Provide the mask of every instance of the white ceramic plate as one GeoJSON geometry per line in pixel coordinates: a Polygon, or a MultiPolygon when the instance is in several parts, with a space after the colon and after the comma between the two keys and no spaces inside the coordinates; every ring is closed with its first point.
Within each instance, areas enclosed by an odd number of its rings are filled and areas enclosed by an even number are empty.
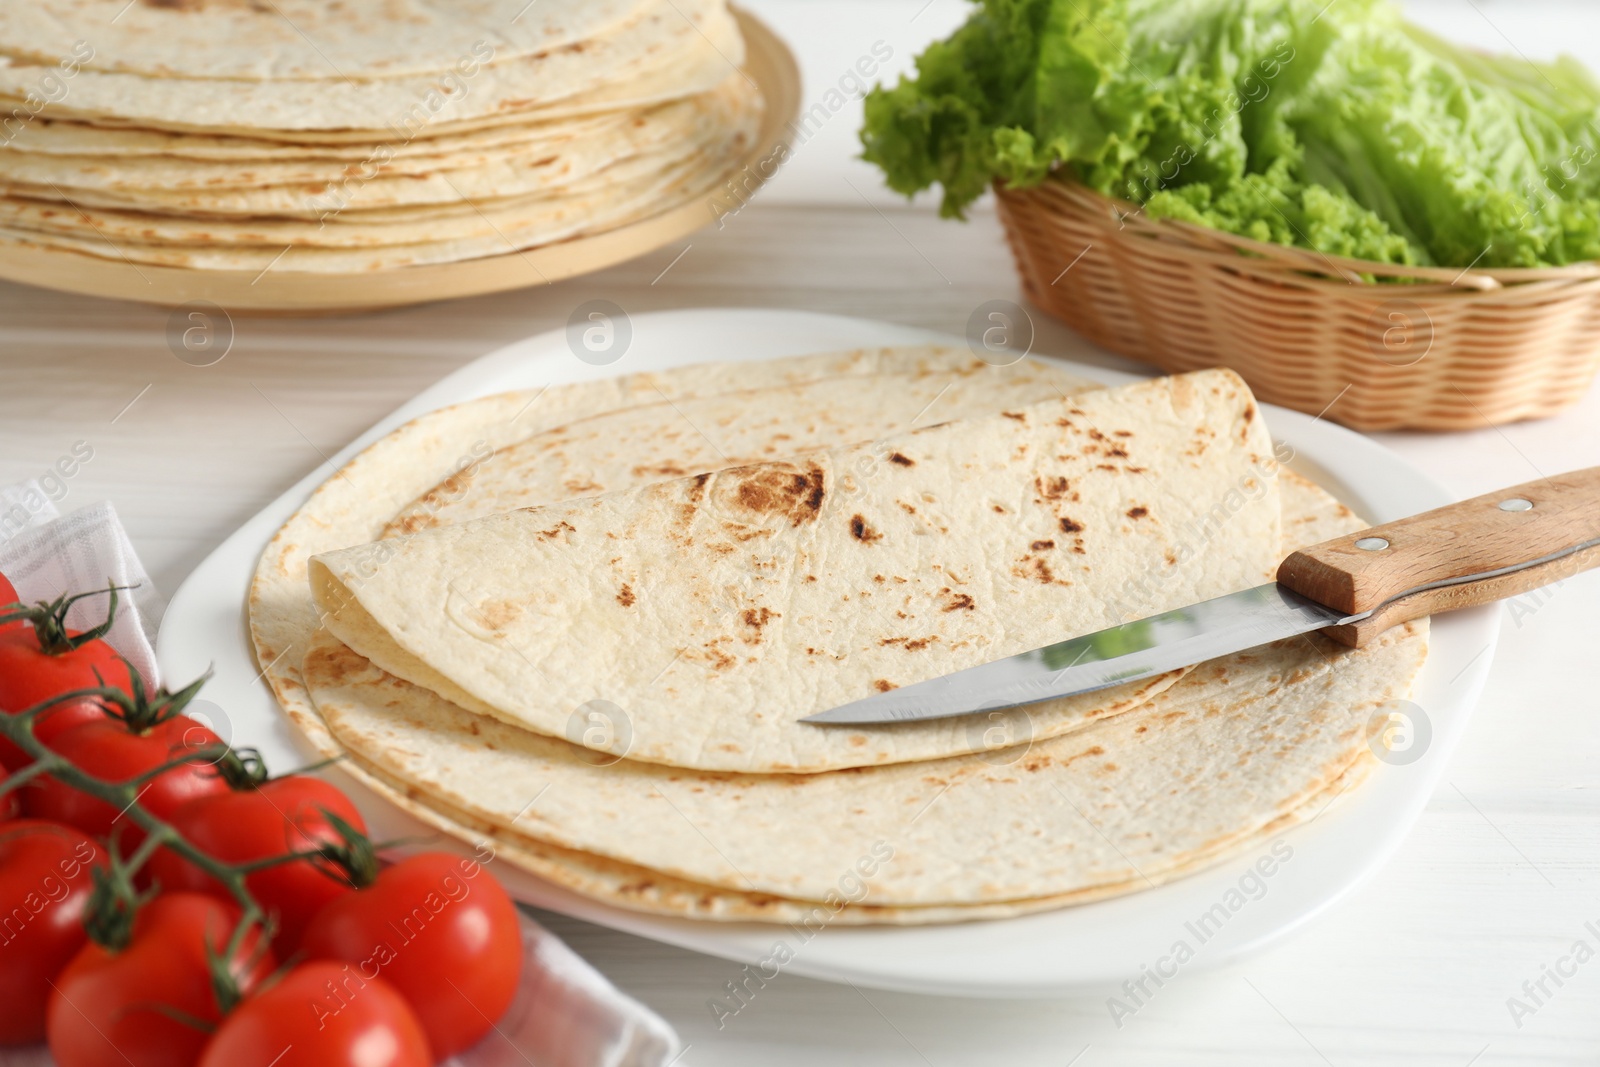
{"type": "MultiPolygon", "coordinates": [[[[519,900],[700,952],[755,964],[771,959],[780,940],[793,956],[782,968],[789,973],[889,989],[975,996],[1040,996],[1098,990],[1137,1006],[1124,981],[1157,988],[1147,969],[1162,976],[1224,963],[1286,934],[1353,890],[1393,854],[1434,789],[1465,727],[1487,674],[1498,631],[1498,608],[1462,611],[1434,620],[1432,650],[1414,699],[1427,721],[1414,746],[1422,757],[1405,765],[1381,765],[1370,780],[1322,817],[1281,837],[1270,877],[1252,873],[1268,846],[1167,886],[1099,903],[1013,920],[918,928],[828,928],[813,936],[789,927],[666,919],[616,909],[562,890],[503,865],[497,871],[519,900]]],[[[434,408],[497,392],[711,360],[740,361],[872,345],[950,340],[921,330],[870,321],[786,311],[708,309],[646,314],[632,320],[632,340],[624,358],[607,368],[575,360],[561,330],[518,342],[469,364],[418,396],[332,458],[336,466],[399,425],[434,408]]],[[[311,759],[260,678],[246,634],[244,605],[257,558],[274,532],[332,470],[320,467],[227,539],[181,586],[165,615],[157,651],[167,677],[184,681],[213,664],[216,674],[203,695],[230,741],[260,748],[273,768],[288,769],[311,759]]],[[[1294,466],[1377,523],[1450,502],[1445,490],[1396,456],[1359,435],[1299,413],[1268,406],[1264,409],[1274,436],[1295,449],[1294,466]]],[[[420,825],[345,779],[379,837],[426,834],[420,825]]],[[[1114,385],[1133,377],[1083,365],[1071,369],[1114,385]]]]}

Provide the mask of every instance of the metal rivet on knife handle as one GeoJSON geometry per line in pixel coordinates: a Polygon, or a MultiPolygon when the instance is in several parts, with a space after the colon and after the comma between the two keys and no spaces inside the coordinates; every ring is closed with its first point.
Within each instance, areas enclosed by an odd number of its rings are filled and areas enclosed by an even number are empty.
{"type": "Polygon", "coordinates": [[[1371,612],[1369,619],[1325,631],[1344,643],[1359,646],[1395,624],[1438,612],[1488,603],[1552,583],[1600,564],[1600,467],[1543,479],[1458,503],[1294,552],[1281,564],[1277,579],[1283,586],[1347,616],[1371,612]],[[1389,547],[1374,552],[1368,545],[1381,539],[1389,547]]]}

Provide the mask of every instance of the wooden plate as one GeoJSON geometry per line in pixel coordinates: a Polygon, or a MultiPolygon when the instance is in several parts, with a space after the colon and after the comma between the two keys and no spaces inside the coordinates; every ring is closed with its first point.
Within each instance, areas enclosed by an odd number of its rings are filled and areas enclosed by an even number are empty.
{"type": "Polygon", "coordinates": [[[760,86],[767,107],[754,146],[726,176],[737,177],[737,198],[704,196],[621,228],[516,253],[464,261],[349,274],[269,270],[265,273],[151,266],[56,249],[0,245],[0,278],[63,291],[171,306],[193,301],[210,301],[232,312],[323,312],[374,309],[463,297],[545,284],[603,269],[672,243],[714,221],[716,204],[733,211],[773,172],[787,153],[779,148],[800,106],[800,79],[795,59],[787,47],[770,29],[745,11],[732,9],[746,42],[745,72],[760,86]]]}

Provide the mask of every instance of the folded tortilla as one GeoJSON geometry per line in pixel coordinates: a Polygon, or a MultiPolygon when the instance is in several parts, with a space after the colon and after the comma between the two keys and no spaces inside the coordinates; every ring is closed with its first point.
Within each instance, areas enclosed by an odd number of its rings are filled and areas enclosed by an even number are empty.
{"type": "MultiPolygon", "coordinates": [[[[365,764],[416,790],[417,800],[512,834],[499,840],[567,849],[545,863],[594,867],[575,853],[638,867],[660,876],[736,894],[822,901],[860,857],[889,854],[864,881],[860,902],[881,907],[956,909],[948,913],[875,915],[862,921],[953,921],[965,906],[1011,904],[1014,914],[1156,886],[1235,852],[1314,813],[1369,758],[1373,717],[1388,702],[1406,696],[1426,653],[1426,623],[1392,630],[1367,649],[1352,651],[1317,636],[1294,638],[1209,662],[1137,710],[1058,738],[934,762],[800,776],[693,773],[631,761],[597,761],[582,748],[476,716],[378,670],[324,634],[303,665],[313,698],[336,735],[365,764]]],[[[1361,522],[1304,479],[1286,478],[1286,550],[1362,527],[1361,522]]]]}
{"type": "Polygon", "coordinates": [[[344,754],[309,701],[298,669],[314,633],[323,624],[311,599],[307,576],[309,556],[393,535],[400,521],[423,529],[430,509],[482,515],[593,494],[590,483],[600,478],[606,489],[630,488],[719,466],[699,466],[710,450],[689,422],[632,417],[634,412],[676,408],[696,425],[718,434],[722,449],[767,459],[797,439],[821,449],[1100,387],[1041,359],[994,367],[959,348],[901,345],[736,363],[708,363],[534,388],[480,398],[425,414],[371,445],[315,490],[270,542],[259,561],[248,604],[251,636],[259,663],[281,706],[317,751],[330,758],[344,754]],[[841,397],[882,396],[881,405],[850,404],[841,397]],[[860,422],[833,419],[834,409],[863,416],[860,422]],[[577,447],[563,461],[564,440],[577,447]],[[606,451],[615,442],[626,450],[606,451]]]}
{"type": "MultiPolygon", "coordinates": [[[[985,748],[985,733],[953,720],[841,729],[799,723],[802,717],[852,700],[1270,579],[1279,558],[1279,505],[1271,443],[1246,385],[1220,369],[1047,402],[863,444],[519,511],[316,557],[309,568],[313,596],[331,633],[373,663],[462,707],[541,734],[578,739],[601,708],[612,732],[599,746],[618,756],[704,770],[802,772],[931,758],[985,748]]],[[[1101,696],[1091,693],[1081,710],[1091,715],[1101,696]]]]}

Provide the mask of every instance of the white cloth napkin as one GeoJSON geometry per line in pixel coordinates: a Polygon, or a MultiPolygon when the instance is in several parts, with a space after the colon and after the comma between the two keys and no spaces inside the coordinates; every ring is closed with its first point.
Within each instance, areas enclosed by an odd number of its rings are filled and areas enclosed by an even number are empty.
{"type": "MultiPolygon", "coordinates": [[[[666,1067],[680,1056],[681,1041],[664,1019],[621,991],[549,931],[523,913],[524,969],[520,989],[507,1013],[479,1045],[441,1064],[445,1067],[666,1067]]],[[[109,501],[90,505],[62,517],[36,482],[0,488],[0,569],[27,603],[115,585],[139,587],[119,600],[118,618],[107,639],[153,687],[159,681],[153,645],[164,604],[150,581],[109,501]]],[[[73,606],[68,624],[86,630],[105,619],[106,597],[92,597],[73,606]]],[[[0,1067],[48,1067],[50,1060],[44,1049],[0,1050],[0,1067]]]]}
{"type": "Polygon", "coordinates": [[[557,937],[523,913],[524,971],[518,994],[497,1027],[475,1047],[445,1062],[441,1067],[595,1067],[669,1067],[681,1054],[680,1038],[664,1020],[612,984],[557,937]]]}
{"type": "MultiPolygon", "coordinates": [[[[36,481],[0,488],[0,570],[14,585],[22,602],[53,601],[61,595],[103,590],[110,584],[130,588],[119,592],[119,614],[106,640],[135,667],[152,688],[160,682],[153,644],[164,605],[138,558],[111,503],[103,501],[61,516],[36,481]]],[[[81,631],[99,625],[107,615],[108,595],[88,597],[74,604],[67,615],[69,627],[81,631]]]]}

